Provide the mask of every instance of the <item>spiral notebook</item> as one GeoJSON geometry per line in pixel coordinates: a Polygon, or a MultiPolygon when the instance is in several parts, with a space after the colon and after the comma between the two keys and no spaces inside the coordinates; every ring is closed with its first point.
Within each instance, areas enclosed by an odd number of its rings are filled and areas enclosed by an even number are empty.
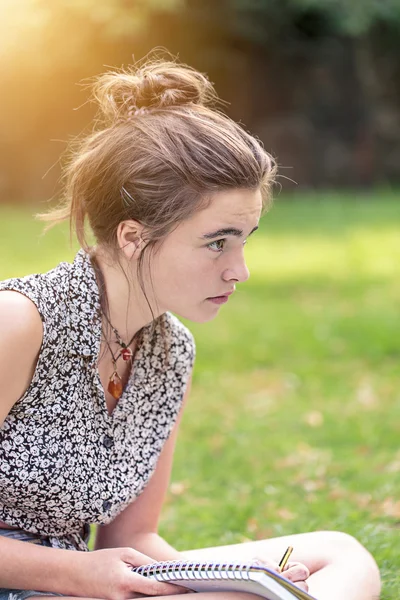
{"type": "Polygon", "coordinates": [[[174,561],[154,563],[134,568],[133,571],[143,576],[159,581],[175,583],[196,592],[211,592],[238,591],[256,594],[270,600],[315,600],[314,598],[296,586],[276,572],[265,567],[248,563],[237,563],[174,561]]]}

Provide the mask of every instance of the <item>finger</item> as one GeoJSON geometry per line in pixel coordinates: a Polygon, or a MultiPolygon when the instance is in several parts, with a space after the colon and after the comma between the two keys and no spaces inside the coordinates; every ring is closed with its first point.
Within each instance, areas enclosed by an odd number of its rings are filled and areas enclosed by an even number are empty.
{"type": "Polygon", "coordinates": [[[304,581],[308,578],[310,574],[308,568],[304,565],[300,563],[288,563],[288,564],[282,573],[283,576],[293,582],[304,581]]]}
{"type": "Polygon", "coordinates": [[[129,547],[124,548],[120,548],[121,554],[121,559],[129,565],[133,567],[136,567],[153,563],[155,562],[155,560],[144,554],[129,547]]]}
{"type": "Polygon", "coordinates": [[[133,592],[138,592],[150,596],[160,596],[187,593],[188,589],[172,584],[162,582],[139,575],[133,572],[130,572],[130,576],[129,589],[133,592]]]}
{"type": "Polygon", "coordinates": [[[307,583],[304,581],[299,581],[301,582],[296,582],[294,585],[304,591],[307,592],[309,591],[309,587],[307,583]]]}
{"type": "Polygon", "coordinates": [[[305,570],[306,575],[305,579],[308,579],[309,575],[310,577],[310,572],[307,566],[300,562],[290,562],[292,561],[288,562],[287,567],[289,569],[300,567],[305,570]]]}

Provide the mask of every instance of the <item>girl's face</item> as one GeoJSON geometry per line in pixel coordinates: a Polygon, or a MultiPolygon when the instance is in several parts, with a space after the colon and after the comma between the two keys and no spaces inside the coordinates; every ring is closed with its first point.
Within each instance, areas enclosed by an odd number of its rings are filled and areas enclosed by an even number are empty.
{"type": "Polygon", "coordinates": [[[246,281],[249,277],[249,272],[244,259],[244,247],[247,237],[257,229],[262,207],[262,199],[260,190],[233,190],[215,193],[208,207],[195,213],[191,218],[183,222],[167,236],[160,249],[152,257],[151,262],[152,284],[159,314],[170,311],[180,316],[196,322],[205,322],[214,318],[235,288],[236,283],[246,281]]]}

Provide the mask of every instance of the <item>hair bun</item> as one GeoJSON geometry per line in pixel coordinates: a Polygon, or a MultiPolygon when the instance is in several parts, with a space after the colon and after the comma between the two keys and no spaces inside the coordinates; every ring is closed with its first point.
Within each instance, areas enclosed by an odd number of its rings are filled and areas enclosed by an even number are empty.
{"type": "Polygon", "coordinates": [[[177,64],[172,61],[157,60],[148,62],[137,67],[133,66],[119,71],[107,72],[97,78],[93,89],[94,95],[106,120],[112,122],[130,117],[136,110],[150,108],[164,108],[192,104],[196,104],[205,106],[214,104],[217,98],[214,88],[207,76],[184,64],[177,64]]]}

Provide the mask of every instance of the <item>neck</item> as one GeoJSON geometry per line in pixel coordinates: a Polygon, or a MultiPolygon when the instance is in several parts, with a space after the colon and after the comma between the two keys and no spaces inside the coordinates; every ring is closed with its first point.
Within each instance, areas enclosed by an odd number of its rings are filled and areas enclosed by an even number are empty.
{"type": "MultiPolygon", "coordinates": [[[[128,342],[137,332],[153,320],[153,316],[134,271],[135,265],[131,264],[122,256],[120,265],[103,251],[96,248],[94,255],[97,266],[100,270],[104,286],[100,285],[100,293],[106,296],[107,317],[124,342],[128,342]]],[[[154,314],[155,319],[162,313],[154,313],[154,303],[149,295],[148,295],[154,314]]],[[[103,317],[105,328],[108,324],[103,317]]]]}

